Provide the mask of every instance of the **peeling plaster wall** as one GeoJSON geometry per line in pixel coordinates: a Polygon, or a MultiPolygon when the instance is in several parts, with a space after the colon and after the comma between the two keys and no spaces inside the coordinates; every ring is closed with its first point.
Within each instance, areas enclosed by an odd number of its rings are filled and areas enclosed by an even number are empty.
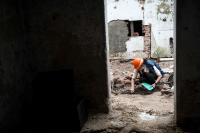
{"type": "Polygon", "coordinates": [[[127,52],[130,52],[128,53],[139,50],[143,51],[144,49],[144,43],[143,45],[144,41],[144,37],[140,36],[136,37],[130,37],[130,38],[126,43],[127,48],[127,52]]]}
{"type": "Polygon", "coordinates": [[[200,1],[189,1],[191,0],[179,1],[177,0],[177,8],[175,7],[177,11],[176,16],[176,26],[175,24],[176,29],[175,34],[176,32],[175,41],[176,45],[175,50],[176,57],[175,64],[175,75],[176,79],[175,83],[176,101],[175,100],[176,108],[176,120],[178,124],[183,124],[186,126],[195,126],[199,127],[200,119],[200,66],[200,62],[199,58],[200,58],[199,52],[200,48],[199,44],[200,40],[200,24],[199,26],[200,21],[199,17],[200,13],[199,7],[200,5],[200,1]]]}
{"type": "Polygon", "coordinates": [[[127,26],[126,22],[122,21],[112,21],[108,23],[109,39],[109,51],[110,55],[113,54],[115,54],[119,52],[126,52],[126,46],[125,42],[127,41],[127,26]]]}
{"type": "MultiPolygon", "coordinates": [[[[151,23],[151,32],[154,36],[154,40],[151,39],[151,47],[154,48],[150,50],[151,52],[151,56],[156,57],[157,57],[157,55],[153,54],[158,47],[163,47],[166,51],[166,53],[164,53],[164,57],[172,57],[172,54],[170,53],[169,40],[170,37],[173,37],[173,8],[174,3],[173,0],[165,1],[167,0],[147,0],[143,1],[137,0],[123,0],[116,1],[112,0],[108,0],[107,2],[108,14],[108,22],[115,20],[128,20],[130,21],[143,20],[143,25],[150,25],[151,23]]],[[[116,54],[116,56],[118,55],[120,54],[116,54]]]]}
{"type": "Polygon", "coordinates": [[[110,21],[117,20],[127,20],[131,21],[136,20],[143,20],[143,11],[140,9],[144,6],[141,4],[136,0],[121,0],[117,1],[113,0],[107,0],[107,8],[108,12],[107,10],[108,16],[107,14],[108,20],[108,24],[110,21]]]}
{"type": "Polygon", "coordinates": [[[144,37],[140,36],[136,36],[138,37],[130,37],[128,41],[126,43],[127,51],[124,57],[126,59],[135,59],[133,58],[138,57],[147,58],[147,54],[148,53],[144,52],[144,37]]]}
{"type": "Polygon", "coordinates": [[[147,58],[147,54],[148,53],[144,52],[144,37],[140,36],[128,37],[127,34],[128,34],[127,27],[128,29],[127,24],[125,21],[117,20],[118,21],[113,21],[109,22],[108,26],[109,36],[109,47],[110,59],[134,59],[134,58],[139,56],[145,58],[147,58]]]}
{"type": "Polygon", "coordinates": [[[172,57],[172,54],[170,53],[169,42],[169,38],[172,37],[173,37],[173,18],[174,14],[173,13],[173,9],[174,1],[172,0],[167,1],[165,0],[146,0],[145,4],[144,5],[144,25],[151,23],[151,31],[154,37],[151,42],[151,56],[156,57],[160,56],[154,56],[153,54],[158,47],[161,47],[166,49],[166,57],[172,57]]]}

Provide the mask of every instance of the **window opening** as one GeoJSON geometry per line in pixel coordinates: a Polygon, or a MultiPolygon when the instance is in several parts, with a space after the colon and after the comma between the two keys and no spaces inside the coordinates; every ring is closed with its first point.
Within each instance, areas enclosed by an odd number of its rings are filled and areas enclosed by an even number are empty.
{"type": "Polygon", "coordinates": [[[129,37],[134,36],[144,36],[145,34],[146,33],[142,33],[142,20],[136,21],[131,21],[125,20],[125,22],[127,22],[128,31],[128,35],[129,37]]]}
{"type": "Polygon", "coordinates": [[[130,21],[126,20],[124,21],[127,22],[128,32],[128,36],[131,36],[131,32],[130,21]]]}

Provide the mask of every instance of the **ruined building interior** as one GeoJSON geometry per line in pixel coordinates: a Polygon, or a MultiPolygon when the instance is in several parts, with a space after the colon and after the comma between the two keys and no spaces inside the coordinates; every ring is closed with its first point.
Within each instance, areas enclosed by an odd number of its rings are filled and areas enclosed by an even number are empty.
{"type": "MultiPolygon", "coordinates": [[[[101,0],[39,0],[32,1],[30,0],[1,0],[0,5],[0,88],[0,133],[30,132],[38,132],[42,130],[50,132],[68,132],[73,125],[76,128],[83,127],[82,132],[145,132],[144,128],[137,124],[137,128],[133,129],[135,125],[134,118],[122,128],[118,122],[117,126],[111,114],[113,110],[112,107],[112,99],[110,77],[109,42],[107,7],[107,0],[101,0]],[[98,113],[109,114],[108,119],[104,122],[116,125],[108,130],[105,127],[91,127],[88,130],[83,123],[88,122],[90,117],[86,120],[85,108],[89,109],[95,109],[98,113]],[[53,109],[47,108],[47,103],[54,107],[53,109]],[[66,85],[67,90],[62,89],[66,85]],[[130,127],[126,131],[124,127],[130,127]],[[84,106],[84,108],[78,108],[84,106]]],[[[187,131],[194,131],[199,132],[200,112],[200,75],[200,62],[198,58],[200,37],[199,32],[200,26],[199,11],[200,1],[195,1],[187,0],[181,1],[173,0],[174,16],[173,26],[174,60],[174,122],[178,125],[177,132],[185,131],[181,127],[187,127],[187,131]]],[[[98,116],[93,116],[92,122],[97,121],[98,116]]],[[[142,2],[149,2],[154,0],[142,0],[142,2]]],[[[164,128],[153,131],[159,130],[164,132],[164,128]]],[[[170,0],[160,0],[161,2],[170,0]]],[[[147,57],[149,56],[147,47],[147,57]]],[[[123,122],[123,117],[119,117],[123,122]]],[[[112,0],[115,2],[121,0],[112,0]]],[[[173,128],[169,130],[174,132],[173,128]]],[[[102,116],[101,120],[104,120],[102,116]]]]}

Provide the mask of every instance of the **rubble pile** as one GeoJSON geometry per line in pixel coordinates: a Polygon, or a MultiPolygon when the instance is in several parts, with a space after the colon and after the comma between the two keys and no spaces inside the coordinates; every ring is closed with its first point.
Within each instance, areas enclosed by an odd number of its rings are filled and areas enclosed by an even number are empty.
{"type": "Polygon", "coordinates": [[[112,93],[116,94],[121,93],[125,91],[129,91],[129,90],[131,86],[131,78],[128,78],[132,76],[126,76],[126,77],[122,79],[118,76],[118,77],[113,79],[111,82],[111,89],[112,93]]]}

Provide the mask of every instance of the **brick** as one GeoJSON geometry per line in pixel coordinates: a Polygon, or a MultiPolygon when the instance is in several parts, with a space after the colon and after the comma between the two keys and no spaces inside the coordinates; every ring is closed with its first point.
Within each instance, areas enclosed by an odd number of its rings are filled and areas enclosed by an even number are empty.
{"type": "Polygon", "coordinates": [[[122,83],[123,82],[119,79],[115,78],[114,80],[113,78],[114,84],[122,83]]]}
{"type": "Polygon", "coordinates": [[[126,87],[131,87],[131,84],[125,84],[126,87]]]}
{"type": "Polygon", "coordinates": [[[124,80],[124,84],[131,84],[131,81],[129,80],[124,80]]]}

